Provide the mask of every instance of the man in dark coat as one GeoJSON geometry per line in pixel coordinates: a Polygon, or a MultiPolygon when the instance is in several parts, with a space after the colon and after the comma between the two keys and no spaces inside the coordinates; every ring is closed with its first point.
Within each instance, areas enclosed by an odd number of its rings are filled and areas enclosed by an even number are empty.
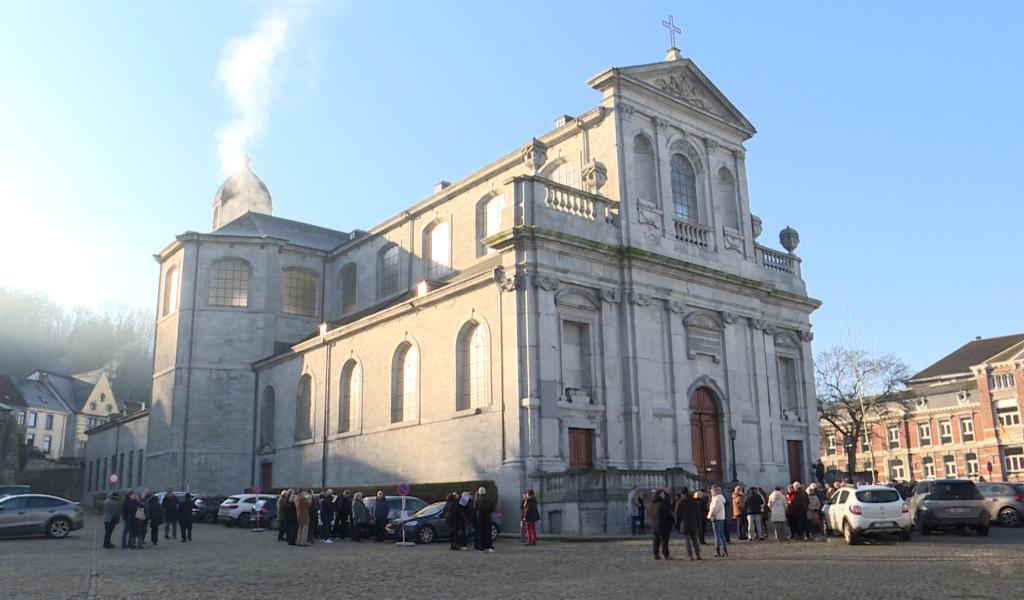
{"type": "Polygon", "coordinates": [[[459,495],[455,492],[451,492],[446,498],[444,518],[449,532],[450,550],[456,551],[459,550],[459,529],[461,525],[462,517],[461,507],[459,505],[459,495]]]}
{"type": "Polygon", "coordinates": [[[116,525],[120,519],[120,512],[121,508],[117,492],[112,492],[105,500],[103,505],[104,525],[104,537],[103,548],[108,549],[115,548],[111,542],[111,536],[116,525]]]}
{"type": "Polygon", "coordinates": [[[183,500],[177,506],[178,521],[180,526],[181,538],[181,543],[190,542],[192,539],[192,525],[193,521],[192,512],[194,505],[194,499],[190,493],[186,493],[183,500]]]}
{"type": "Polygon", "coordinates": [[[794,540],[802,536],[805,539],[810,539],[807,515],[809,502],[809,498],[802,485],[798,482],[794,482],[793,487],[794,491],[791,505],[793,526],[794,531],[792,532],[794,540]]]}
{"type": "Polygon", "coordinates": [[[163,510],[164,522],[164,539],[168,539],[172,537],[176,538],[178,533],[178,520],[179,502],[177,498],[173,493],[172,488],[167,488],[161,504],[163,510]]]}
{"type": "Polygon", "coordinates": [[[332,489],[328,489],[323,494],[320,501],[320,512],[321,526],[320,537],[326,543],[332,543],[332,530],[334,525],[335,513],[335,501],[332,489]]]}
{"type": "Polygon", "coordinates": [[[653,551],[655,560],[660,560],[662,554],[666,560],[670,558],[668,546],[673,522],[671,502],[665,490],[657,490],[652,493],[652,499],[648,510],[650,518],[653,536],[653,551]]]}
{"type": "Polygon", "coordinates": [[[475,527],[475,545],[477,550],[481,552],[494,552],[492,535],[491,516],[495,508],[494,503],[487,495],[485,487],[481,486],[478,491],[474,507],[476,516],[475,527]]]}
{"type": "Polygon", "coordinates": [[[372,510],[373,514],[373,519],[377,542],[382,542],[385,538],[385,530],[390,510],[390,505],[383,491],[378,491],[376,495],[375,502],[372,510]]]}
{"type": "Polygon", "coordinates": [[[122,535],[122,549],[134,548],[134,543],[132,530],[133,520],[135,512],[139,505],[134,493],[132,490],[127,490],[123,501],[121,504],[121,516],[123,524],[122,535]]]}
{"type": "Polygon", "coordinates": [[[295,491],[288,489],[283,514],[279,514],[279,519],[286,532],[286,537],[288,545],[294,546],[297,544],[298,522],[296,507],[292,497],[295,491]]]}
{"type": "Polygon", "coordinates": [[[290,496],[288,490],[283,490],[277,499],[277,515],[278,537],[278,541],[284,540],[288,529],[286,519],[287,505],[290,504],[290,496]]]}
{"type": "Polygon", "coordinates": [[[351,517],[352,503],[351,495],[349,490],[344,490],[337,498],[335,502],[335,517],[334,536],[343,539],[348,536],[349,522],[351,517]]]}
{"type": "Polygon", "coordinates": [[[147,515],[149,519],[149,526],[151,537],[151,542],[154,547],[158,546],[160,527],[164,522],[163,513],[160,498],[155,494],[150,493],[147,502],[147,515]]]}
{"type": "Polygon", "coordinates": [[[541,519],[536,497],[533,489],[528,489],[526,493],[526,497],[523,510],[524,516],[526,535],[526,545],[536,545],[537,538],[536,535],[536,523],[541,519]]]}
{"type": "Polygon", "coordinates": [[[700,506],[699,501],[694,499],[684,487],[675,506],[675,521],[679,530],[684,536],[687,548],[687,553],[690,559],[701,560],[698,534],[702,517],[700,513],[700,506]]]}

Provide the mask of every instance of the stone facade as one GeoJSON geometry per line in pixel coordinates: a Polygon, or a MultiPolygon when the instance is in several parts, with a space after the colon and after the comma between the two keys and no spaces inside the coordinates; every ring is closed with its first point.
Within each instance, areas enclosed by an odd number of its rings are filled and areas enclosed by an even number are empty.
{"type": "MultiPolygon", "coordinates": [[[[138,491],[144,487],[148,421],[148,411],[142,411],[126,416],[120,416],[88,430],[88,442],[84,459],[82,494],[83,504],[92,505],[96,496],[105,494],[111,491],[130,489],[138,491]],[[117,473],[119,481],[114,483],[109,482],[109,475],[117,473]]],[[[163,489],[163,485],[153,489],[163,489]]]]}
{"type": "MultiPolygon", "coordinates": [[[[433,195],[368,231],[334,232],[251,212],[206,234],[184,233],[159,254],[161,286],[146,459],[146,483],[232,493],[250,484],[307,486],[494,479],[510,526],[515,522],[517,490],[539,485],[546,474],[574,471],[686,469],[709,479],[773,485],[805,475],[818,446],[809,315],[820,305],[806,293],[792,229],[783,236],[788,254],[757,244],[760,221],[750,213],[743,144],[755,130],[691,62],[674,53],[663,63],[607,70],[588,82],[603,95],[599,106],[575,118],[562,117],[554,128],[455,184],[439,184],[433,195]]],[[[602,522],[607,531],[621,528],[606,506],[602,522]]],[[[562,494],[558,501],[570,515],[575,501],[562,494]]]]}

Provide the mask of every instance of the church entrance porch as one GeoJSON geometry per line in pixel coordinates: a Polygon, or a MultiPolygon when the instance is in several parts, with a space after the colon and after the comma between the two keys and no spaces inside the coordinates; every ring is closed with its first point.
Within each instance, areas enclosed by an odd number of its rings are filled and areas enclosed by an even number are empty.
{"type": "Polygon", "coordinates": [[[720,432],[720,418],[718,404],[711,392],[706,388],[701,387],[694,391],[690,398],[691,432],[693,459],[697,472],[700,476],[713,481],[723,481],[722,458],[720,432]]]}

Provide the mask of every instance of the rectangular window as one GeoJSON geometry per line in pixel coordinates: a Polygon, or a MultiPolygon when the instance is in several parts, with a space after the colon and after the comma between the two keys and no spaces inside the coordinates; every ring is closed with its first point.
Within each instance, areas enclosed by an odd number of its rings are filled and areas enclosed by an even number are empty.
{"type": "Polygon", "coordinates": [[[54,416],[51,414],[45,414],[45,423],[44,428],[47,430],[52,430],[54,422],[54,416]]]}
{"type": "Polygon", "coordinates": [[[104,457],[103,460],[103,469],[101,474],[102,480],[98,489],[103,489],[107,487],[108,478],[109,474],[108,465],[108,458],[104,457]]]}
{"type": "Polygon", "coordinates": [[[896,463],[890,463],[890,481],[903,481],[906,479],[905,470],[901,461],[896,463]]]}
{"type": "Polygon", "coordinates": [[[965,416],[960,418],[960,425],[963,442],[971,442],[975,441],[975,436],[972,416],[965,416]]]}
{"type": "MultiPolygon", "coordinates": [[[[485,224],[484,239],[497,234],[501,228],[501,218],[504,207],[504,196],[497,196],[488,201],[485,208],[485,224]]],[[[491,248],[487,248],[486,252],[491,254],[495,251],[491,248]]]]}
{"type": "Polygon", "coordinates": [[[860,452],[868,452],[870,449],[870,437],[868,432],[862,432],[860,436],[860,452]]]}
{"type": "Polygon", "coordinates": [[[341,310],[342,314],[346,314],[355,310],[357,306],[357,265],[354,263],[348,263],[341,269],[341,310]]]}
{"type": "Polygon", "coordinates": [[[450,240],[450,225],[446,222],[435,225],[429,232],[429,249],[427,279],[436,281],[449,273],[451,263],[450,240]]]}
{"type": "Polygon", "coordinates": [[[931,445],[931,434],[930,423],[918,423],[919,437],[919,445],[923,446],[927,445],[931,445]]]}
{"type": "Polygon", "coordinates": [[[129,451],[128,456],[128,466],[126,474],[126,485],[130,488],[133,484],[134,458],[134,451],[129,451]]]}
{"type": "Polygon", "coordinates": [[[826,439],[826,454],[831,455],[836,454],[836,440],[834,435],[829,435],[826,439]]]}
{"type": "Polygon", "coordinates": [[[1024,472],[1024,447],[1018,447],[1014,448],[1007,448],[1005,451],[1005,463],[1007,472],[1015,474],[1024,472]]]}
{"type": "Polygon", "coordinates": [[[250,266],[246,262],[239,260],[226,259],[213,262],[210,280],[208,303],[214,306],[224,306],[247,307],[249,281],[250,277],[250,266]]]}
{"type": "Polygon", "coordinates": [[[891,449],[900,448],[900,435],[898,426],[889,426],[887,432],[888,430],[888,447],[891,449]]]}
{"type": "Polygon", "coordinates": [[[1019,426],[1021,423],[1019,410],[1014,407],[1009,407],[1007,408],[1001,408],[997,409],[998,424],[1003,427],[1019,426]]]}
{"type": "Polygon", "coordinates": [[[124,469],[125,463],[125,453],[120,453],[117,472],[122,482],[125,477],[124,469]]]}
{"type": "Polygon", "coordinates": [[[52,444],[52,435],[44,435],[42,444],[41,448],[44,453],[49,454],[51,450],[52,444]]]}
{"type": "Polygon", "coordinates": [[[378,262],[379,264],[379,298],[386,298],[397,293],[399,289],[400,251],[398,246],[392,245],[380,255],[378,262]]]}
{"type": "Polygon", "coordinates": [[[18,411],[17,416],[17,423],[20,427],[21,426],[25,425],[26,416],[26,412],[24,411],[18,411]]]}
{"type": "Polygon", "coordinates": [[[589,326],[584,323],[565,320],[562,325],[562,367],[563,391],[565,399],[571,402],[576,395],[590,396],[590,347],[589,326]]]}
{"type": "Polygon", "coordinates": [[[969,454],[965,456],[965,464],[968,476],[975,478],[979,476],[980,470],[979,463],[975,454],[969,454]]]}
{"type": "Polygon", "coordinates": [[[589,429],[573,428],[568,428],[570,453],[569,460],[569,468],[588,469],[593,468],[593,430],[589,429]]]}
{"type": "Polygon", "coordinates": [[[955,458],[951,456],[944,457],[944,470],[946,478],[958,478],[958,471],[956,463],[955,458]]]}
{"type": "Polygon", "coordinates": [[[86,482],[87,487],[87,491],[92,491],[93,487],[92,487],[94,476],[94,461],[88,461],[88,472],[86,482]]]}
{"type": "Polygon", "coordinates": [[[290,314],[312,316],[316,315],[317,301],[316,295],[318,282],[317,274],[300,269],[286,269],[284,273],[283,302],[283,312],[290,314]]]}
{"type": "Polygon", "coordinates": [[[796,363],[793,358],[785,357],[778,357],[778,363],[780,378],[780,387],[782,406],[783,410],[796,410],[798,406],[797,375],[796,368],[796,363]]]}
{"type": "Polygon", "coordinates": [[[873,469],[873,462],[870,460],[864,460],[862,463],[862,470],[866,472],[871,472],[873,469]]]}
{"type": "Polygon", "coordinates": [[[1010,389],[1015,387],[1014,374],[1012,373],[999,373],[997,374],[990,374],[988,378],[990,390],[997,390],[1010,389]]]}
{"type": "MultiPolygon", "coordinates": [[[[117,465],[117,455],[115,454],[111,456],[110,461],[108,475],[111,473],[118,473],[118,476],[121,477],[121,473],[118,472],[117,465]]],[[[110,484],[108,479],[108,489],[112,489],[114,487],[113,484],[110,484]]]]}
{"type": "Polygon", "coordinates": [[[26,435],[26,444],[29,448],[34,447],[35,433],[33,432],[28,432],[26,435]]]}
{"type": "Polygon", "coordinates": [[[944,420],[939,422],[940,444],[949,444],[953,443],[952,429],[951,420],[944,420]]]}
{"type": "Polygon", "coordinates": [[[138,471],[137,484],[141,486],[143,482],[143,456],[144,450],[140,449],[138,452],[138,471]]]}
{"type": "Polygon", "coordinates": [[[33,411],[29,413],[28,424],[29,427],[36,427],[37,423],[38,413],[33,411]]]}
{"type": "Polygon", "coordinates": [[[922,462],[922,466],[923,470],[924,478],[929,479],[935,479],[935,466],[933,460],[929,457],[925,457],[922,462]]]}

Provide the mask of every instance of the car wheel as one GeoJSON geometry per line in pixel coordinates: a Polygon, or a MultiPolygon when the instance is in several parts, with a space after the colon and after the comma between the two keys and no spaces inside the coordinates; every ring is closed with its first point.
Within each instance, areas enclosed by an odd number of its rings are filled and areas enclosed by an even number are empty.
{"type": "Polygon", "coordinates": [[[242,513],[239,517],[237,522],[238,526],[242,527],[246,527],[250,525],[251,519],[251,515],[247,513],[242,513]]]}
{"type": "Polygon", "coordinates": [[[904,541],[910,541],[912,535],[911,530],[912,529],[908,528],[901,531],[901,539],[904,541]]]}
{"type": "Polygon", "coordinates": [[[499,531],[498,526],[492,523],[491,526],[491,534],[492,542],[497,540],[499,535],[499,531]]]}
{"type": "Polygon", "coordinates": [[[420,528],[416,536],[420,544],[428,544],[432,542],[435,538],[435,532],[433,528],[429,526],[425,526],[420,528]]]}
{"type": "Polygon", "coordinates": [[[987,536],[989,533],[989,526],[987,525],[982,525],[984,526],[979,526],[975,528],[976,531],[979,536],[987,536]]]}
{"type": "Polygon", "coordinates": [[[65,538],[71,531],[71,522],[65,518],[55,518],[47,525],[46,534],[49,537],[57,539],[65,538]]]}
{"type": "Polygon", "coordinates": [[[853,530],[850,526],[848,522],[844,522],[843,529],[843,534],[845,540],[848,545],[855,545],[860,541],[858,536],[853,530]]]}
{"type": "Polygon", "coordinates": [[[1016,527],[1022,524],[1022,518],[1019,512],[1012,508],[1007,507],[1000,511],[998,515],[998,522],[1001,526],[1008,527],[1016,527]]]}

